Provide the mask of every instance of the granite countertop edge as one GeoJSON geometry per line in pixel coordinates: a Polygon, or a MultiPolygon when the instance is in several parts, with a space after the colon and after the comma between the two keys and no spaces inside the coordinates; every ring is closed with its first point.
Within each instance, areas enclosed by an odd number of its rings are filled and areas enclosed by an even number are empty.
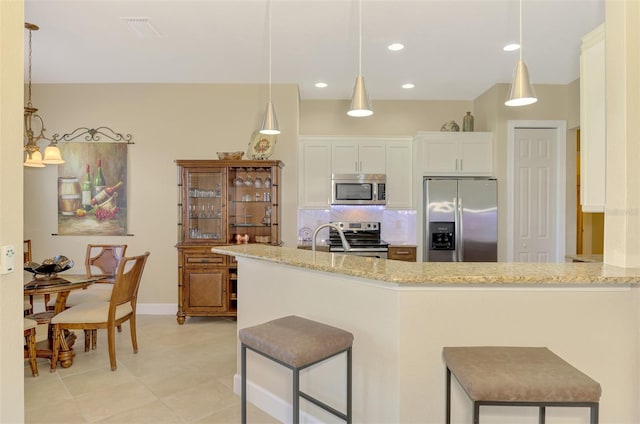
{"type": "Polygon", "coordinates": [[[503,286],[556,286],[560,285],[572,287],[617,286],[636,285],[640,284],[640,268],[625,268],[599,263],[489,263],[485,262],[447,263],[420,262],[414,263],[363,257],[292,248],[253,244],[213,247],[212,252],[256,259],[314,270],[385,282],[397,286],[461,286],[465,285],[486,286],[496,285],[503,286]]]}

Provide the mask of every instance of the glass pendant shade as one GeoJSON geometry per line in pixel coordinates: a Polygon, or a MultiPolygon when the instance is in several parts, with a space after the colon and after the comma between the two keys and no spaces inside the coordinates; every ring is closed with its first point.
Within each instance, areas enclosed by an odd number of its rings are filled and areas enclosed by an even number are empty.
{"type": "Polygon", "coordinates": [[[275,109],[271,101],[269,101],[267,105],[264,118],[262,124],[261,129],[258,131],[262,134],[269,135],[276,135],[280,133],[278,122],[276,114],[275,109]]]}
{"type": "Polygon", "coordinates": [[[361,74],[357,76],[355,84],[352,98],[350,107],[347,113],[349,116],[356,117],[364,117],[372,115],[373,113],[372,107],[365,87],[364,78],[361,74]]]}
{"type": "Polygon", "coordinates": [[[26,159],[23,165],[26,167],[36,167],[40,168],[45,167],[45,165],[42,160],[42,154],[37,150],[33,152],[32,153],[30,157],[28,153],[26,159]]]}
{"type": "Polygon", "coordinates": [[[523,60],[519,60],[514,72],[514,78],[511,87],[508,100],[504,104],[508,106],[522,106],[532,104],[538,101],[535,92],[535,91],[530,81],[529,73],[526,65],[523,60]]]}
{"type": "Polygon", "coordinates": [[[50,145],[46,147],[42,161],[45,165],[52,164],[61,164],[66,162],[61,158],[61,153],[58,147],[54,144],[50,144],[50,145]]]}

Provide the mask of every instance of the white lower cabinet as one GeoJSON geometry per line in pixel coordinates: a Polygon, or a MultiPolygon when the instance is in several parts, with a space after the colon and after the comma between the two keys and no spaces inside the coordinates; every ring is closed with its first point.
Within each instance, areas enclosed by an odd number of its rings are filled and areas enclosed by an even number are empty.
{"type": "Polygon", "coordinates": [[[491,176],[493,171],[492,165],[493,155],[492,133],[486,132],[419,132],[414,139],[417,158],[416,164],[422,168],[416,171],[422,175],[441,175],[454,176],[458,175],[481,176],[491,176]]]}

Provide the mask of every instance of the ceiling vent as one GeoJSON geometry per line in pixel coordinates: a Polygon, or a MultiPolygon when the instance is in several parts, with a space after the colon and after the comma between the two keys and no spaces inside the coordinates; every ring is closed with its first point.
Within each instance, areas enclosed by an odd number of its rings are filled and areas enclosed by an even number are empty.
{"type": "Polygon", "coordinates": [[[121,17],[120,19],[126,22],[130,29],[135,33],[141,38],[157,38],[161,37],[161,33],[155,28],[151,21],[151,18],[145,17],[121,17]]]}

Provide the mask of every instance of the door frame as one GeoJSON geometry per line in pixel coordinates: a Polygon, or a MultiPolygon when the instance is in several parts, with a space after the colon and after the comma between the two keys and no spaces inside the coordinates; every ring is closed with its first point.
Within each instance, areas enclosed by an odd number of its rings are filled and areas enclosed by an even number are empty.
{"type": "Polygon", "coordinates": [[[514,223],[515,209],[514,195],[515,165],[515,130],[520,129],[554,129],[556,133],[556,179],[555,184],[557,189],[555,202],[556,206],[555,239],[556,247],[555,262],[564,262],[566,249],[566,167],[567,125],[566,121],[560,120],[508,120],[507,125],[507,231],[507,262],[513,262],[514,223]]]}

